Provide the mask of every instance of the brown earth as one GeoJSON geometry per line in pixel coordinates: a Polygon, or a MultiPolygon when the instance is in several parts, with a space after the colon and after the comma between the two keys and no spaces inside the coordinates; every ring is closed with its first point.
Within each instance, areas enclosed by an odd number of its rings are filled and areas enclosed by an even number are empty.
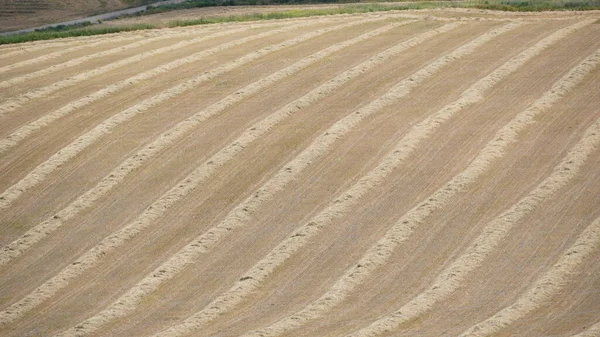
{"type": "Polygon", "coordinates": [[[599,12],[514,14],[466,10],[430,10],[229,24],[135,32],[111,36],[66,39],[0,47],[0,315],[1,336],[77,335],[160,336],[444,336],[563,336],[579,334],[600,321],[600,151],[600,67],[599,12]]]}
{"type": "Polygon", "coordinates": [[[16,30],[37,27],[49,24],[68,21],[140,5],[144,2],[141,0],[39,0],[0,0],[0,32],[16,30]]]}

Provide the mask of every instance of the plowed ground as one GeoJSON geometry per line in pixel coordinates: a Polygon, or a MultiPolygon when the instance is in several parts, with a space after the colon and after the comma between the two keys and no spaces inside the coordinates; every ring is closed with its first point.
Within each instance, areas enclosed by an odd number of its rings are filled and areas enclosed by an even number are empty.
{"type": "Polygon", "coordinates": [[[139,32],[0,47],[0,267],[0,336],[184,336],[551,336],[600,335],[600,13],[514,15],[452,11],[419,11],[230,24],[139,32]]]}

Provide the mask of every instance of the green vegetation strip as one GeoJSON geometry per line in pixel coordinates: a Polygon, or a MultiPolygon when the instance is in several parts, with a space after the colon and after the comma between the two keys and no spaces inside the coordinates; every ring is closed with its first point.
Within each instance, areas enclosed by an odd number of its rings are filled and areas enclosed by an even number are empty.
{"type": "Polygon", "coordinates": [[[585,1],[577,0],[507,0],[479,0],[471,6],[475,8],[505,11],[520,12],[558,11],[575,11],[596,10],[600,9],[600,0],[589,0],[585,1]]]}
{"type": "Polygon", "coordinates": [[[197,25],[230,22],[242,22],[264,20],[269,20],[295,18],[344,14],[350,14],[376,12],[398,10],[414,9],[433,8],[442,7],[444,3],[436,2],[425,2],[421,3],[414,3],[396,6],[391,6],[375,4],[363,5],[351,5],[338,8],[310,9],[297,9],[265,13],[255,13],[240,15],[205,17],[189,20],[176,20],[169,23],[168,27],[176,27],[197,25]]]}
{"type": "MultiPolygon", "coordinates": [[[[202,17],[190,20],[176,20],[168,23],[167,27],[178,27],[218,23],[284,19],[342,14],[350,14],[415,9],[444,8],[473,8],[494,10],[527,12],[536,11],[594,10],[600,10],[600,0],[478,0],[474,1],[441,1],[401,2],[391,5],[373,3],[365,4],[353,4],[335,8],[309,9],[297,9],[264,13],[256,13],[241,15],[202,17]]],[[[0,37],[0,45],[70,37],[98,35],[122,32],[160,28],[150,24],[96,28],[90,28],[88,23],[77,26],[61,26],[54,28],[16,35],[0,37]]],[[[145,15],[168,11],[213,6],[227,6],[277,4],[348,3],[354,0],[323,0],[319,1],[307,0],[299,0],[293,3],[288,0],[193,0],[175,5],[168,5],[150,9],[137,15],[145,15]]]]}

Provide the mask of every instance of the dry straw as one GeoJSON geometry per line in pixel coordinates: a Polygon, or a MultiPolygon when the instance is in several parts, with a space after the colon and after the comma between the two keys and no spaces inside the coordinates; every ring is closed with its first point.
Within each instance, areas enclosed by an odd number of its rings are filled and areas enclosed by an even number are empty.
{"type": "Polygon", "coordinates": [[[129,36],[125,35],[120,37],[111,39],[103,38],[91,43],[86,43],[73,47],[60,50],[50,53],[42,55],[38,57],[26,60],[1,67],[0,68],[0,73],[2,73],[13,70],[19,68],[32,65],[50,60],[64,55],[70,53],[94,47],[104,44],[111,44],[115,42],[120,42],[140,39],[143,37],[137,36],[129,36]]]}
{"type": "MultiPolygon", "coordinates": [[[[89,207],[99,198],[125,179],[126,176],[162,150],[191,131],[200,123],[244,99],[330,55],[347,47],[386,32],[395,27],[409,23],[409,22],[390,24],[346,41],[334,45],[300,60],[300,61],[246,87],[188,118],[162,134],[154,141],[117,167],[98,184],[56,215],[39,225],[5,248],[0,255],[0,263],[5,264],[18,256],[62,225],[66,221],[89,207]]],[[[10,307],[11,314],[0,313],[0,322],[6,323],[13,320],[43,301],[65,285],[65,281],[75,277],[99,262],[100,258],[124,243],[149,225],[175,203],[183,198],[218,168],[230,160],[247,144],[269,129],[265,124],[259,123],[244,134],[236,141],[209,160],[213,164],[203,165],[192,174],[184,179],[149,207],[133,222],[102,241],[102,243],[85,254],[75,263],[64,270],[56,277],[38,289],[37,293],[10,307]],[[27,299],[35,297],[35,301],[27,299]]],[[[369,22],[379,21],[383,19],[358,20],[326,29],[340,29],[369,22]]]]}
{"type": "MultiPolygon", "coordinates": [[[[55,48],[68,47],[73,46],[73,42],[63,42],[59,43],[47,43],[43,44],[31,45],[26,47],[20,46],[6,47],[9,45],[4,45],[1,51],[0,59],[18,56],[20,55],[27,54],[39,51],[42,51],[46,49],[55,48]]],[[[80,42],[83,44],[86,42],[80,42]]]]}
{"type": "MultiPolygon", "coordinates": [[[[295,64],[247,86],[177,124],[157,137],[154,141],[145,146],[134,155],[130,157],[114,169],[96,185],[49,219],[30,230],[20,238],[5,247],[0,252],[0,266],[4,265],[21,254],[33,245],[58,228],[65,222],[91,206],[94,202],[107,193],[124,180],[127,175],[155,156],[161,151],[191,131],[202,122],[248,97],[304,68],[329,54],[355,43],[354,39],[333,46],[302,60],[295,64]]],[[[383,32],[392,26],[388,26],[366,34],[357,39],[361,41],[383,32]]],[[[335,27],[341,29],[350,25],[356,25],[364,23],[363,20],[335,27]]],[[[187,178],[177,185],[190,186],[187,178]]],[[[177,194],[185,195],[188,193],[178,192],[177,194]]],[[[174,201],[170,196],[169,200],[174,201]]]]}
{"type": "MultiPolygon", "coordinates": [[[[175,44],[169,48],[165,48],[163,52],[172,50],[176,50],[185,46],[200,42],[196,39],[190,39],[199,33],[190,31],[185,34],[165,34],[151,38],[144,38],[140,41],[136,41],[125,45],[98,52],[69,60],[65,62],[53,65],[34,72],[14,77],[0,83],[0,88],[6,88],[43,76],[72,67],[79,65],[85,62],[120,53],[133,49],[145,46],[159,41],[184,38],[187,40],[175,44]]],[[[145,54],[142,59],[157,54],[153,53],[145,53],[134,56],[136,62],[140,61],[140,57],[145,54]]],[[[115,44],[119,42],[123,39],[115,38],[110,41],[115,44]]],[[[202,36],[199,41],[204,41],[206,37],[202,36]]]]}
{"type": "MultiPolygon", "coordinates": [[[[42,182],[47,176],[88,147],[96,142],[103,136],[109,133],[116,127],[170,99],[174,98],[199,86],[225,73],[229,72],[263,56],[326,33],[333,28],[325,28],[282,43],[257,50],[235,60],[226,63],[210,71],[205,72],[139,103],[112,116],[53,155],[30,172],[21,180],[0,194],[0,209],[5,209],[24,192],[42,182]]],[[[311,25],[311,23],[300,23],[258,34],[221,45],[204,51],[204,56],[211,55],[250,41],[297,29],[301,27],[311,25]]]]}
{"type": "MultiPolygon", "coordinates": [[[[18,56],[20,55],[33,53],[35,52],[42,51],[46,49],[55,48],[72,47],[74,42],[56,42],[56,40],[52,43],[48,43],[48,41],[43,41],[47,43],[39,44],[32,44],[28,46],[19,45],[11,47],[7,47],[10,45],[3,45],[2,52],[0,55],[0,59],[18,56]]],[[[82,40],[80,43],[85,44],[82,40]]]]}
{"type": "MultiPolygon", "coordinates": [[[[486,320],[475,325],[462,334],[461,337],[480,337],[493,335],[517,320],[525,317],[534,311],[544,306],[551,304],[552,300],[567,286],[568,286],[581,271],[579,267],[592,253],[596,253],[600,244],[600,218],[598,218],[584,230],[577,240],[545,274],[534,282],[527,292],[518,298],[516,302],[500,311],[486,320]]],[[[584,142],[594,143],[594,149],[600,140],[600,119],[588,131],[584,137],[584,142]]],[[[598,336],[600,332],[600,327],[593,327],[585,332],[584,336],[598,336]]],[[[577,161],[586,154],[579,156],[573,152],[569,153],[575,157],[577,161]]],[[[567,169],[573,166],[563,162],[562,167],[567,169]]],[[[564,176],[560,176],[556,179],[563,180],[564,176]]],[[[581,147],[586,146],[580,143],[581,147]]]]}
{"type": "MultiPolygon", "coordinates": [[[[38,119],[17,129],[4,139],[0,140],[0,155],[15,146],[38,130],[49,125],[53,122],[79,109],[105,98],[110,95],[121,91],[143,81],[145,81],[166,73],[180,66],[198,61],[223,49],[215,50],[211,50],[195,53],[133,76],[110,85],[102,89],[70,103],[50,113],[46,114],[38,119]]],[[[245,31],[257,26],[247,26],[244,28],[239,28],[224,30],[197,38],[177,43],[171,46],[164,47],[143,53],[145,58],[177,50],[189,45],[201,43],[206,40],[224,36],[245,31]]],[[[270,25],[261,24],[257,27],[267,27],[275,25],[271,23],[270,25]]],[[[233,41],[244,43],[249,41],[243,39],[240,41],[233,41]]],[[[134,61],[139,62],[139,58],[134,61]]]]}
{"type": "MultiPolygon", "coordinates": [[[[238,28],[230,30],[218,31],[217,33],[200,37],[186,41],[181,41],[173,45],[141,53],[94,69],[83,73],[78,74],[69,78],[38,89],[32,90],[17,97],[8,100],[0,105],[0,117],[21,107],[25,104],[33,100],[43,98],[53,93],[94,77],[98,76],[121,67],[137,63],[143,60],[156,55],[178,50],[183,47],[199,43],[211,38],[228,35],[250,29],[253,26],[243,26],[246,28],[238,28]]],[[[250,36],[247,40],[241,39],[240,43],[236,44],[240,40],[231,42],[228,44],[223,44],[223,46],[235,46],[263,37],[258,34],[250,36]]],[[[178,65],[185,64],[195,61],[191,56],[179,61],[178,65]]],[[[307,25],[314,24],[319,20],[308,20],[298,25],[307,25]]],[[[270,25],[263,24],[262,26],[277,26],[272,22],[270,25]]],[[[296,24],[283,28],[288,30],[296,24]]],[[[216,50],[214,47],[209,50],[216,50]]]]}
{"type": "MultiPolygon", "coordinates": [[[[163,336],[176,336],[188,333],[199,327],[234,307],[244,299],[248,294],[257,289],[260,285],[272,271],[279,267],[291,256],[300,249],[325,226],[335,218],[348,210],[367,190],[376,185],[389,166],[380,170],[376,170],[372,180],[364,179],[337,199],[324,211],[311,220],[278,246],[241,278],[239,282],[227,292],[216,299],[208,306],[182,323],[172,327],[158,335],[163,336]]],[[[436,60],[397,84],[388,93],[338,122],[326,132],[323,136],[316,140],[308,150],[318,151],[318,145],[323,144],[342,137],[359,123],[363,119],[406,95],[415,87],[447,65],[461,57],[473,52],[477,47],[487,42],[497,35],[517,28],[521,24],[509,24],[485,34],[436,60]]],[[[284,170],[291,169],[295,173],[296,161],[303,159],[303,153],[290,163],[286,165],[284,170]]],[[[285,323],[295,324],[297,317],[293,317],[285,323]]],[[[307,157],[302,161],[313,161],[313,157],[307,157]]],[[[271,332],[260,331],[258,335],[271,332]]]]}
{"type": "MultiPolygon", "coordinates": [[[[107,86],[97,91],[77,100],[73,101],[62,107],[50,113],[44,115],[36,120],[17,129],[4,139],[0,140],[0,155],[15,146],[38,130],[49,125],[60,118],[66,116],[79,109],[105,98],[112,94],[120,92],[139,83],[153,78],[166,73],[180,66],[201,60],[203,58],[216,52],[222,51],[221,46],[216,46],[220,49],[211,49],[195,53],[190,55],[153,68],[107,86]]],[[[127,59],[121,61],[128,62],[132,61],[136,63],[144,59],[177,50],[189,45],[198,44],[211,39],[245,31],[249,28],[239,28],[221,31],[185,41],[179,42],[173,45],[151,50],[127,59]]],[[[85,77],[85,73],[79,75],[85,77]]]]}
{"type": "MultiPolygon", "coordinates": [[[[600,139],[596,124],[574,148],[552,174],[527,196],[486,226],[485,230],[464,253],[437,277],[432,286],[414,298],[396,312],[381,318],[367,327],[351,335],[353,337],[375,336],[391,330],[418,317],[449,296],[462,285],[468,274],[481,265],[486,257],[496,248],[509,232],[524,216],[566,184],[574,177],[600,139]]],[[[533,123],[536,116],[550,109],[552,105],[571,91],[591,71],[600,63],[600,50],[597,50],[553,85],[553,87],[527,109],[519,114],[499,131],[466,169],[416,207],[407,212],[377,244],[365,254],[358,264],[365,267],[354,267],[344,278],[355,279],[366,269],[370,271],[383,264],[391,254],[397,245],[407,240],[415,229],[435,210],[448,204],[454,196],[466,186],[471,184],[487,170],[495,160],[503,156],[507,147],[516,141],[520,131],[533,123]]],[[[359,279],[364,279],[367,275],[361,275],[359,279]]]]}
{"type": "MultiPolygon", "coordinates": [[[[437,128],[466,106],[484,99],[484,94],[502,79],[515,71],[527,61],[549,46],[550,42],[554,42],[565,36],[575,28],[582,28],[581,24],[559,31],[513,58],[465,91],[458,100],[442,109],[414,127],[381,162],[378,166],[362,178],[352,187],[331,203],[326,209],[293,235],[289,240],[288,246],[292,247],[306,244],[310,238],[318,233],[320,229],[337,217],[342,215],[352,208],[367,191],[380,184],[390,172],[401,164],[417,147],[427,136],[432,134],[437,128]]],[[[275,336],[302,325],[308,321],[322,316],[346,298],[359,283],[363,282],[379,265],[384,264],[394,246],[400,242],[390,231],[387,236],[387,240],[380,242],[384,249],[372,248],[356,267],[350,269],[331,289],[318,299],[298,312],[279,321],[273,325],[250,334],[250,336],[275,336]]],[[[423,218],[434,210],[427,204],[437,197],[434,195],[427,201],[421,204],[422,209],[414,209],[406,215],[398,226],[423,218]]]]}
{"type": "MultiPolygon", "coordinates": [[[[327,149],[329,143],[335,139],[331,137],[324,145],[322,141],[308,150],[303,157],[296,160],[279,173],[259,190],[228,214],[222,223],[196,238],[119,299],[97,315],[66,331],[62,336],[68,336],[92,332],[113,319],[124,316],[133,311],[144,297],[155,290],[163,283],[174,277],[201,254],[205,252],[229,233],[232,228],[245,225],[254,211],[263,203],[271,198],[297,176],[301,170],[309,165],[311,161],[308,156],[316,157],[323,154],[327,149]]],[[[244,146],[266,132],[282,120],[328,95],[346,83],[403,51],[442,33],[457,27],[461,24],[454,23],[432,30],[400,43],[326,82],[299,99],[290,103],[247,130],[240,137],[210,159],[184,180],[184,187],[189,187],[207,179],[217,167],[222,165],[238,152],[242,150],[244,146]]],[[[159,203],[168,202],[169,193],[157,202],[159,203]]],[[[166,209],[161,207],[157,211],[162,215],[166,209]]],[[[141,224],[131,224],[136,227],[141,224]]]]}
{"type": "MultiPolygon", "coordinates": [[[[200,43],[209,39],[231,34],[246,30],[242,28],[233,30],[220,32],[206,36],[203,36],[186,41],[182,41],[170,46],[148,51],[84,72],[46,86],[32,90],[13,98],[9,99],[0,106],[0,118],[8,113],[16,110],[32,100],[43,98],[53,93],[89,79],[128,65],[134,64],[151,57],[177,50],[186,46],[200,43]]],[[[87,96],[75,103],[75,107],[79,107],[81,101],[89,104],[90,99],[87,96]]],[[[146,79],[141,75],[151,73],[145,72],[133,77],[136,79],[146,79]]],[[[72,111],[73,104],[69,104],[58,111],[67,109],[72,111]]],[[[99,91],[105,93],[109,87],[99,91]]],[[[120,83],[128,83],[123,81],[120,83]]],[[[62,115],[67,114],[63,112],[62,115]]]]}

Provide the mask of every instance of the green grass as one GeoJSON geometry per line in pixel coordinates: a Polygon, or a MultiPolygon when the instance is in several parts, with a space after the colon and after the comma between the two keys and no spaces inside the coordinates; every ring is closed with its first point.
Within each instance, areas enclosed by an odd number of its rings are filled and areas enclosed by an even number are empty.
{"type": "Polygon", "coordinates": [[[474,6],[475,8],[508,11],[528,12],[537,11],[549,11],[588,10],[595,10],[600,9],[600,0],[479,0],[474,6]]]}
{"type": "MultiPolygon", "coordinates": [[[[240,15],[206,17],[190,20],[176,20],[169,23],[168,27],[174,27],[198,25],[217,23],[283,19],[342,14],[348,14],[413,9],[423,9],[445,7],[456,7],[485,9],[509,11],[532,11],[585,10],[600,9],[600,0],[477,0],[473,2],[444,1],[436,2],[427,1],[415,3],[404,3],[400,1],[394,5],[384,5],[375,3],[361,4],[350,4],[339,8],[317,9],[299,9],[266,13],[259,13],[240,15]]],[[[157,28],[158,27],[148,24],[98,28],[88,27],[89,23],[77,26],[59,27],[16,35],[0,37],[0,45],[70,37],[98,35],[157,28]]],[[[192,0],[182,4],[150,9],[144,14],[174,10],[219,5],[235,5],[286,3],[290,4],[323,3],[344,3],[352,2],[355,0],[326,0],[322,1],[308,0],[269,0],[192,0]]]]}
{"type": "Polygon", "coordinates": [[[50,28],[42,30],[38,30],[33,32],[0,37],[0,45],[7,44],[21,43],[33,41],[54,39],[71,37],[86,36],[109,34],[114,33],[130,31],[143,30],[155,28],[155,26],[147,24],[141,24],[129,26],[117,27],[93,28],[86,28],[90,24],[86,25],[71,27],[64,27],[50,28]]]}

